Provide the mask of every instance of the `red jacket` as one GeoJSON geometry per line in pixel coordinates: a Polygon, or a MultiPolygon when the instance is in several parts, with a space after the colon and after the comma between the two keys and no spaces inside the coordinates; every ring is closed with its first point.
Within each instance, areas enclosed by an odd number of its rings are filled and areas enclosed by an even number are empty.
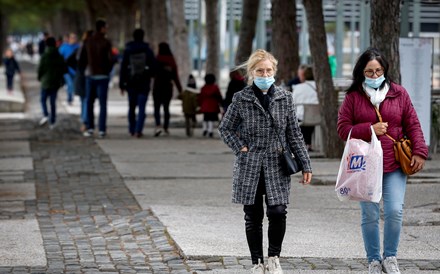
{"type": "MultiPolygon", "coordinates": [[[[425,141],[419,120],[408,93],[403,87],[392,82],[390,88],[384,100],[380,105],[379,110],[382,116],[383,122],[388,122],[388,126],[387,133],[395,139],[400,139],[404,135],[408,136],[412,143],[412,150],[414,155],[418,155],[426,159],[428,155],[428,148],[425,141]]],[[[379,121],[374,107],[367,96],[364,91],[358,90],[347,92],[344,100],[339,110],[338,117],[337,130],[340,137],[346,141],[351,128],[351,137],[368,141],[371,139],[371,133],[370,126],[379,121]]],[[[393,141],[385,135],[377,136],[381,142],[383,153],[384,173],[391,172],[400,167],[399,163],[395,159],[393,145],[393,141]]]]}
{"type": "Polygon", "coordinates": [[[222,102],[222,96],[220,92],[219,88],[216,84],[212,84],[210,85],[204,85],[201,90],[201,92],[198,97],[198,99],[200,107],[200,112],[205,113],[219,113],[220,111],[220,106],[222,102]]]}

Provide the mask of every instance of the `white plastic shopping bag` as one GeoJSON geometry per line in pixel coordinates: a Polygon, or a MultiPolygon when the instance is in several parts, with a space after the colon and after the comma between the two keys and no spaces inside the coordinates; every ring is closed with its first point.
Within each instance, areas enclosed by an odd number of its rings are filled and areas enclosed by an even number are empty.
{"type": "Polygon", "coordinates": [[[349,200],[379,202],[381,198],[382,194],[383,164],[383,153],[381,144],[376,135],[373,128],[371,127],[372,134],[370,143],[364,141],[360,139],[350,139],[351,133],[350,130],[341,161],[335,188],[339,200],[344,201],[349,200]]]}

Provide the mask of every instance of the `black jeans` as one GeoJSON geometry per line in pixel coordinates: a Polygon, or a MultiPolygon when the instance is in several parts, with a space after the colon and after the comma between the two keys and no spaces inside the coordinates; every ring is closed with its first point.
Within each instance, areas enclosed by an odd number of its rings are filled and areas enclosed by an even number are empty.
{"type": "MultiPolygon", "coordinates": [[[[261,171],[255,201],[253,205],[244,205],[246,236],[251,255],[252,263],[257,265],[259,259],[262,264],[263,262],[263,222],[264,214],[263,195],[265,195],[265,183],[263,170],[261,171]]],[[[268,253],[269,257],[277,256],[279,257],[286,228],[286,218],[287,210],[286,212],[287,205],[279,205],[269,206],[268,203],[267,197],[264,198],[267,207],[266,214],[269,220],[268,233],[268,238],[269,242],[268,253]]]]}

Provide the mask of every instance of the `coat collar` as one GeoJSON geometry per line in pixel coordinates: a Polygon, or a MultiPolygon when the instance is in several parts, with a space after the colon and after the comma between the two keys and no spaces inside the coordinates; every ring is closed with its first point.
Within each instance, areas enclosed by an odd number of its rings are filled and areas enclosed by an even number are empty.
{"type": "MultiPolygon", "coordinates": [[[[258,102],[258,98],[255,95],[253,91],[252,86],[247,86],[243,91],[243,99],[249,101],[258,102]]],[[[274,85],[270,88],[273,88],[272,100],[278,100],[286,97],[286,94],[281,87],[279,87],[274,85]]]]}

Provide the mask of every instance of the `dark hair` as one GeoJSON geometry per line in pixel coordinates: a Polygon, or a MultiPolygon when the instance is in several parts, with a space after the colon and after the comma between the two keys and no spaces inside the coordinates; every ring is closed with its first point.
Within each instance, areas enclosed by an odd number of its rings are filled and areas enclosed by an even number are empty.
{"type": "Polygon", "coordinates": [[[136,41],[143,41],[144,37],[144,30],[139,28],[138,28],[134,30],[133,35],[133,39],[136,41]]]}
{"type": "Polygon", "coordinates": [[[311,66],[308,66],[304,68],[304,79],[310,81],[314,80],[313,69],[311,66]]]}
{"type": "Polygon", "coordinates": [[[211,74],[209,73],[205,75],[204,79],[206,84],[214,84],[216,82],[216,78],[214,74],[211,74]]]}
{"type": "Polygon", "coordinates": [[[377,60],[381,65],[384,69],[384,76],[386,80],[382,83],[381,88],[385,83],[389,84],[390,80],[388,76],[389,64],[388,62],[382,54],[377,48],[372,48],[370,47],[360,55],[354,67],[352,75],[353,77],[353,81],[351,85],[347,90],[347,92],[357,90],[361,90],[362,84],[365,80],[364,71],[365,68],[368,63],[373,60],[377,60]]]}
{"type": "Polygon", "coordinates": [[[102,28],[106,27],[106,21],[102,19],[98,19],[95,24],[96,31],[99,32],[100,32],[102,28]]]}
{"type": "Polygon", "coordinates": [[[193,75],[191,73],[188,77],[187,87],[188,87],[196,89],[196,81],[193,75]]]}
{"type": "Polygon", "coordinates": [[[45,42],[46,46],[49,47],[55,47],[56,45],[56,41],[54,37],[48,37],[45,42]]]}
{"type": "Polygon", "coordinates": [[[159,47],[158,54],[161,55],[167,55],[171,56],[173,55],[169,46],[168,43],[164,42],[160,42],[162,43],[159,43],[159,47]]]}

